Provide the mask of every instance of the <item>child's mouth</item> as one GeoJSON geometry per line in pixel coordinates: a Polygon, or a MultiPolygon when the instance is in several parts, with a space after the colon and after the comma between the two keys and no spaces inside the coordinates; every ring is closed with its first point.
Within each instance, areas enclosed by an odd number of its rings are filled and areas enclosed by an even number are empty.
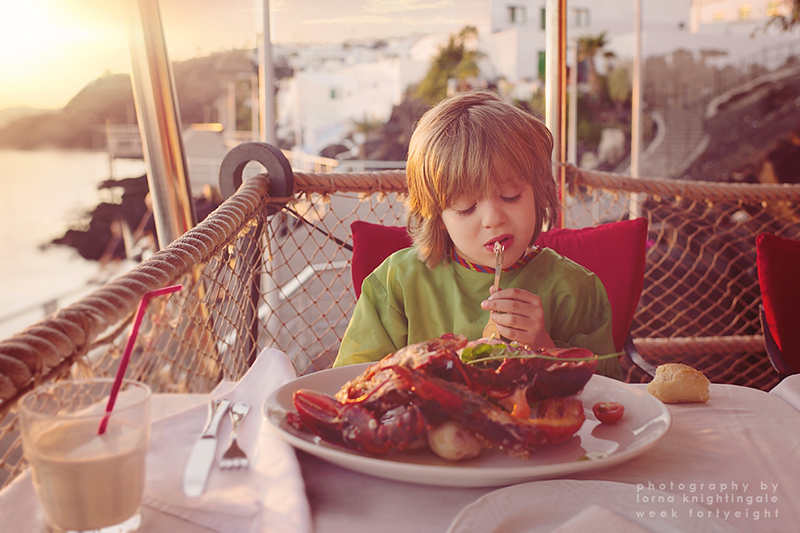
{"type": "Polygon", "coordinates": [[[507,235],[492,240],[484,245],[485,248],[494,254],[494,247],[495,243],[499,243],[503,246],[505,250],[508,250],[513,243],[514,239],[513,236],[507,235]]]}

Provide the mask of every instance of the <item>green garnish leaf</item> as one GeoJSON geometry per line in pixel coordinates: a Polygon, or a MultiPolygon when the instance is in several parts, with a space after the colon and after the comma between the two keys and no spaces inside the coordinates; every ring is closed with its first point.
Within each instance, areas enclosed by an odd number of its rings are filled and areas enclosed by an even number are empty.
{"type": "Polygon", "coordinates": [[[621,353],[615,353],[597,356],[578,358],[567,358],[557,357],[544,353],[532,352],[528,350],[524,350],[516,343],[508,344],[500,343],[496,344],[482,343],[474,346],[463,349],[460,356],[462,361],[469,364],[476,364],[490,361],[494,361],[513,358],[530,359],[534,358],[557,361],[580,361],[603,360],[618,357],[621,353]]]}
{"type": "Polygon", "coordinates": [[[462,361],[466,363],[478,360],[504,358],[509,348],[503,344],[496,344],[482,343],[475,346],[466,348],[462,350],[461,357],[462,361]]]}

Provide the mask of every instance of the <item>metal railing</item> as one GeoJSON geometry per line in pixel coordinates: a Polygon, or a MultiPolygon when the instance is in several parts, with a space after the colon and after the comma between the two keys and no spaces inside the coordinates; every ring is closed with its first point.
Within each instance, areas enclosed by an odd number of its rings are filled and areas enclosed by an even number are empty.
{"type": "MultiPolygon", "coordinates": [[[[223,379],[238,380],[261,349],[270,345],[287,353],[299,374],[329,367],[334,358],[356,301],[349,272],[350,223],[358,219],[390,225],[403,225],[404,174],[401,170],[367,173],[293,174],[294,192],[286,196],[275,175],[250,178],[203,222],[129,272],[0,343],[0,471],[11,480],[23,467],[13,407],[20,395],[41,382],[79,375],[114,375],[132,316],[143,293],[169,284],[183,283],[183,291],[151,302],[128,368],[128,377],[146,382],[158,392],[207,392],[223,379]]],[[[574,228],[624,219],[634,198],[650,224],[645,285],[632,328],[635,345],[648,363],[685,362],[705,372],[712,381],[769,389],[779,381],[765,354],[758,315],[760,296],[755,267],[755,238],[761,231],[800,239],[800,186],[717,184],[622,176],[567,168],[567,225],[574,228]]],[[[626,368],[628,381],[646,380],[648,376],[629,364],[626,368]]]]}

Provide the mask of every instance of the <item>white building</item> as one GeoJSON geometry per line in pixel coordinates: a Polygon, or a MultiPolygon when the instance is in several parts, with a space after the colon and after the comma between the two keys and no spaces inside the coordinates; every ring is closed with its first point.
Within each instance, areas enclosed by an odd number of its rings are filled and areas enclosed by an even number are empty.
{"type": "MultiPolygon", "coordinates": [[[[481,32],[481,50],[488,54],[487,63],[492,66],[494,75],[515,84],[521,81],[543,79],[544,73],[546,42],[546,0],[490,0],[490,22],[485,32],[481,32]]],[[[633,34],[635,0],[577,0],[567,3],[566,21],[568,47],[573,47],[578,39],[585,36],[596,36],[605,31],[609,42],[608,49],[621,57],[633,57],[632,38],[623,39],[622,46],[615,47],[615,40],[633,34]]],[[[645,30],[667,31],[673,37],[672,46],[676,48],[681,40],[680,34],[689,24],[691,0],[642,0],[642,19],[645,30]]]]}
{"type": "MultiPolygon", "coordinates": [[[[315,155],[328,145],[342,142],[352,130],[352,120],[387,121],[393,106],[399,104],[409,85],[418,83],[424,76],[438,50],[459,27],[442,34],[415,36],[403,39],[388,39],[379,44],[374,41],[358,43],[309,46],[276,46],[273,52],[276,57],[285,58],[295,71],[294,77],[281,82],[278,98],[278,138],[294,139],[295,150],[315,155]]],[[[545,39],[545,0],[486,0],[486,18],[469,22],[478,28],[477,48],[487,56],[480,65],[483,76],[492,79],[503,79],[518,90],[517,97],[526,98],[539,86],[544,71],[545,39]]],[[[631,0],[583,0],[568,9],[568,31],[572,39],[610,29],[609,36],[633,30],[631,0]]],[[[683,18],[688,22],[689,0],[673,0],[658,14],[651,14],[650,18],[659,20],[683,18]]],[[[647,0],[658,5],[663,0],[647,0]]]]}
{"type": "Polygon", "coordinates": [[[544,5],[542,0],[498,0],[491,2],[490,11],[491,15],[488,34],[481,33],[481,47],[485,49],[496,76],[512,82],[537,79],[543,73],[544,61],[545,29],[543,15],[544,5]]]}
{"type": "Polygon", "coordinates": [[[692,33],[709,32],[716,32],[750,34],[757,24],[762,24],[771,17],[777,15],[787,15],[791,12],[789,3],[781,0],[692,0],[690,29],[692,33]]]}
{"type": "MultiPolygon", "coordinates": [[[[643,55],[664,55],[681,48],[698,53],[704,49],[715,49],[727,51],[727,61],[733,62],[779,42],[796,39],[796,35],[776,31],[758,32],[770,17],[776,14],[789,15],[790,5],[782,0],[575,0],[567,3],[567,38],[569,47],[578,38],[588,35],[596,36],[605,30],[609,39],[607,49],[623,59],[633,57],[634,45],[634,8],[637,1],[641,1],[643,55]]],[[[490,0],[491,19],[488,30],[481,35],[481,49],[487,52],[495,74],[512,82],[541,77],[544,69],[545,39],[545,0],[490,0]]]]}
{"type": "Polygon", "coordinates": [[[314,155],[330,144],[340,143],[351,133],[353,120],[369,120],[384,122],[388,120],[394,106],[400,103],[408,86],[418,82],[424,77],[431,59],[417,52],[415,46],[430,49],[429,38],[416,37],[412,39],[392,40],[377,48],[374,43],[361,45],[313,47],[306,47],[301,51],[295,48],[277,50],[277,54],[286,54],[295,71],[294,77],[282,81],[278,92],[278,135],[282,138],[294,138],[296,150],[314,155]]]}
{"type": "MultiPolygon", "coordinates": [[[[408,87],[422,79],[439,47],[460,27],[447,33],[359,43],[294,47],[276,46],[274,54],[287,60],[295,71],[295,77],[282,82],[278,97],[278,133],[280,138],[294,138],[295,150],[315,155],[326,146],[342,142],[352,130],[352,120],[387,121],[394,105],[399,104],[408,87]]],[[[606,32],[609,43],[605,49],[614,53],[623,64],[634,56],[634,2],[641,1],[642,19],[642,52],[644,56],[667,55],[679,48],[700,54],[711,49],[724,51],[716,63],[734,62],[750,57],[763,48],[797,36],[773,33],[750,38],[752,30],[783,5],[779,0],[738,1],[731,0],[575,0],[568,3],[567,24],[568,58],[574,58],[575,43],[581,37],[606,32]]],[[[525,98],[542,85],[546,47],[546,0],[485,0],[487,17],[470,23],[478,28],[477,49],[486,55],[480,66],[483,77],[493,80],[504,80],[518,98],[525,98]]],[[[599,60],[596,66],[602,73],[605,65],[599,60]]]]}

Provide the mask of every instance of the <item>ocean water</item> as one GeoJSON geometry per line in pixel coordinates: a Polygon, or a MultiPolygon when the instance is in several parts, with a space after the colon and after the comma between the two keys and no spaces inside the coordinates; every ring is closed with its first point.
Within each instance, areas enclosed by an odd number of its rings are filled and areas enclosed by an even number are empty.
{"type": "Polygon", "coordinates": [[[29,151],[0,150],[0,340],[45,317],[44,304],[55,301],[56,308],[70,303],[98,286],[91,280],[101,280],[109,275],[108,271],[100,272],[98,263],[84,260],[72,248],[61,246],[41,247],[61,235],[73,224],[78,224],[93,207],[110,196],[98,190],[98,185],[109,177],[120,178],[140,176],[146,171],[142,160],[115,160],[112,167],[105,152],[50,150],[29,151]]]}

